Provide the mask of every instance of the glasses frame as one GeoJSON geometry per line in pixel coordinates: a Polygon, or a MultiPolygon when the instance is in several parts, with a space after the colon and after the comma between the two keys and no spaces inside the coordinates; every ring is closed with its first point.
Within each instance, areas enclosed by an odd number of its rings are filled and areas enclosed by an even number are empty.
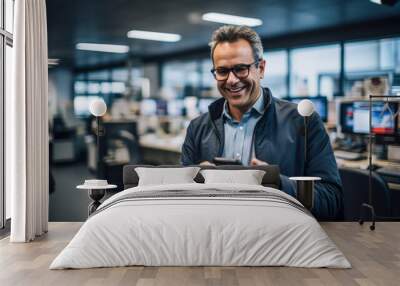
{"type": "Polygon", "coordinates": [[[249,75],[251,66],[254,65],[257,67],[261,60],[260,59],[253,62],[254,63],[246,64],[238,64],[230,68],[223,68],[229,71],[228,72],[226,78],[222,79],[217,79],[217,73],[216,75],[217,68],[214,68],[210,70],[214,77],[217,81],[225,81],[228,79],[231,72],[235,75],[235,77],[241,80],[246,79],[249,75]],[[248,68],[247,69],[247,75],[243,77],[244,76],[239,76],[235,73],[234,69],[238,67],[239,66],[248,68]]]}

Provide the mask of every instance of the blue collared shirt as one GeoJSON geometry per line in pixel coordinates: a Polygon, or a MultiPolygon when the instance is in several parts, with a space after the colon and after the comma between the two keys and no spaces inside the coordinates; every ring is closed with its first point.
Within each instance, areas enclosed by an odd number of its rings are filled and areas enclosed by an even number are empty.
{"type": "Polygon", "coordinates": [[[260,95],[254,104],[242,117],[240,122],[232,118],[229,112],[227,101],[225,101],[223,113],[224,119],[224,130],[225,136],[223,155],[226,158],[240,160],[243,165],[249,165],[252,158],[254,141],[253,143],[253,136],[255,127],[258,121],[262,116],[264,112],[264,98],[262,95],[262,91],[260,88],[260,95]]]}

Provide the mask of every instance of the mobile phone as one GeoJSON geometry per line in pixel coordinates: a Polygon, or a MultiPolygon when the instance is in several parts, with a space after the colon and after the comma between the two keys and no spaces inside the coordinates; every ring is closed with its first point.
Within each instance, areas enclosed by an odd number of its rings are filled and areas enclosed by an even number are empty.
{"type": "Polygon", "coordinates": [[[242,162],[238,160],[232,159],[221,157],[214,157],[213,162],[214,164],[219,165],[242,165],[242,162]]]}

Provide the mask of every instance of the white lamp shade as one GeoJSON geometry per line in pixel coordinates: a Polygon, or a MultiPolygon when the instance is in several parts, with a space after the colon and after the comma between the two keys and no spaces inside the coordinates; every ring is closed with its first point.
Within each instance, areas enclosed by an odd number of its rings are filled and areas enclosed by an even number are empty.
{"type": "Polygon", "coordinates": [[[97,117],[102,116],[106,113],[107,107],[103,99],[97,99],[93,101],[92,101],[89,108],[92,115],[96,116],[97,117]]]}
{"type": "Polygon", "coordinates": [[[301,116],[306,117],[311,116],[314,111],[315,111],[315,107],[312,101],[307,99],[306,99],[299,101],[297,108],[298,111],[301,116]]]}

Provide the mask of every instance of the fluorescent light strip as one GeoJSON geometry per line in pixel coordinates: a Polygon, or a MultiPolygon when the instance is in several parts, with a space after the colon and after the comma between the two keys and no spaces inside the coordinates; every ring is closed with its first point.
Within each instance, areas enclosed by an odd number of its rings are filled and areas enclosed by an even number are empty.
{"type": "Polygon", "coordinates": [[[59,61],[61,61],[57,58],[48,58],[48,65],[50,66],[59,65],[59,61]]]}
{"type": "Polygon", "coordinates": [[[215,22],[220,23],[238,25],[245,25],[250,27],[259,26],[263,24],[262,20],[255,18],[244,17],[225,14],[219,13],[207,13],[202,15],[202,19],[205,21],[215,22]]]}
{"type": "Polygon", "coordinates": [[[136,30],[132,30],[127,33],[127,37],[140,39],[157,41],[172,42],[176,42],[181,40],[181,36],[179,34],[165,33],[156,32],[144,31],[136,30]]]}
{"type": "Polygon", "coordinates": [[[125,53],[129,52],[129,46],[125,45],[117,45],[107,44],[87,43],[80,43],[76,44],[76,49],[82,50],[93,51],[101,52],[118,53],[125,53]]]}
{"type": "Polygon", "coordinates": [[[378,4],[382,4],[382,1],[380,0],[369,0],[372,2],[378,4]]]}

